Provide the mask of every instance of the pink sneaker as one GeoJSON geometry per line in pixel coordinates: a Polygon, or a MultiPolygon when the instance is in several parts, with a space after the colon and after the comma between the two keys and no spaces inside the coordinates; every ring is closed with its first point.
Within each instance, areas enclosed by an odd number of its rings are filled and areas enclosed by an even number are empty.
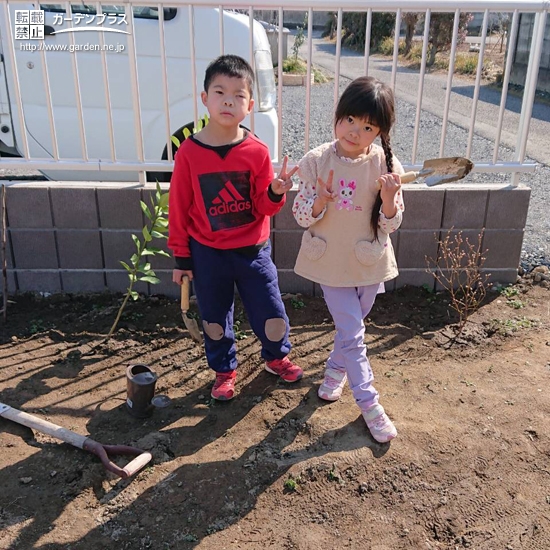
{"type": "Polygon", "coordinates": [[[383,407],[378,403],[361,412],[363,417],[374,439],[381,443],[385,443],[393,439],[397,436],[397,431],[394,425],[385,412],[383,407]]]}
{"type": "Polygon", "coordinates": [[[325,376],[323,381],[318,390],[318,396],[322,399],[328,401],[337,401],[341,396],[342,392],[347,380],[346,372],[327,367],[325,371],[325,376]]]}
{"type": "Polygon", "coordinates": [[[271,373],[279,376],[286,382],[295,382],[299,380],[303,377],[303,372],[301,368],[291,362],[287,357],[266,362],[265,370],[271,373]]]}
{"type": "Polygon", "coordinates": [[[234,396],[236,373],[235,369],[227,373],[217,373],[215,382],[211,392],[211,397],[217,400],[223,401],[232,399],[234,396]]]}

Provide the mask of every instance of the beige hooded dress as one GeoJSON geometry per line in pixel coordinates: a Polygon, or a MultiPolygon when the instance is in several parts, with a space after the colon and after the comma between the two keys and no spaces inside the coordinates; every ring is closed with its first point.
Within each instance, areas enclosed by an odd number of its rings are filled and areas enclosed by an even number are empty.
{"type": "MultiPolygon", "coordinates": [[[[299,275],[320,284],[338,287],[358,287],[384,282],[395,278],[398,274],[395,256],[389,234],[400,226],[404,209],[401,190],[396,196],[397,215],[389,220],[381,213],[379,219],[378,240],[374,240],[370,220],[378,189],[376,180],[387,171],[384,152],[380,146],[373,144],[367,154],[353,161],[338,156],[332,143],[326,143],[309,152],[299,163],[300,188],[294,202],[293,213],[298,223],[308,229],[304,232],[294,271],[299,275]],[[315,219],[311,213],[316,194],[317,177],[327,180],[330,170],[334,171],[332,188],[338,195],[336,200],[327,204],[326,209],[315,219]]],[[[399,161],[393,157],[393,172],[401,174],[403,169],[399,161]]]]}

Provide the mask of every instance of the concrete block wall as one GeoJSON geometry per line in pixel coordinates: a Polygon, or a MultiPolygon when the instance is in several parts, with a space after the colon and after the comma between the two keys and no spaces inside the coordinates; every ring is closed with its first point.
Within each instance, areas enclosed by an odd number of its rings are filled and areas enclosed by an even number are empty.
{"type": "MultiPolygon", "coordinates": [[[[154,189],[133,184],[102,184],[98,185],[6,182],[7,230],[7,256],[9,292],[80,292],[125,291],[128,285],[128,277],[119,260],[127,261],[135,250],[131,234],[140,235],[146,220],[139,205],[140,199],[149,204],[154,189]]],[[[485,268],[494,282],[507,283],[516,281],[530,194],[530,188],[504,186],[500,184],[471,186],[462,185],[432,188],[404,185],[405,214],[402,228],[391,237],[397,256],[400,276],[386,285],[388,290],[405,285],[435,285],[433,276],[426,272],[426,255],[436,259],[438,252],[437,241],[450,230],[460,231],[474,243],[484,227],[483,250],[487,249],[485,268]]],[[[294,274],[293,267],[303,231],[294,221],[290,208],[296,192],[290,192],[284,210],[271,221],[274,260],[278,268],[280,288],[284,292],[298,292],[312,295],[321,293],[318,286],[294,274]]],[[[134,288],[139,292],[177,297],[178,289],[171,281],[172,259],[159,256],[151,258],[152,265],[161,281],[158,285],[140,283],[134,288]]],[[[157,241],[157,246],[167,251],[166,241],[157,241]]]]}
{"type": "MultiPolygon", "coordinates": [[[[477,244],[479,234],[483,230],[482,250],[487,251],[484,272],[490,274],[490,280],[504,284],[516,281],[531,190],[526,187],[515,187],[499,184],[477,185],[460,185],[428,188],[414,184],[404,185],[405,214],[401,228],[391,236],[400,274],[398,278],[386,284],[386,289],[391,290],[407,285],[436,287],[433,275],[427,271],[426,257],[438,258],[438,241],[444,238],[448,231],[459,232],[472,243],[477,244]]],[[[320,288],[293,273],[294,261],[298,251],[303,230],[297,226],[292,216],[291,209],[294,193],[291,192],[283,211],[274,218],[272,236],[275,261],[279,271],[279,283],[282,291],[321,295],[320,288]]]]}

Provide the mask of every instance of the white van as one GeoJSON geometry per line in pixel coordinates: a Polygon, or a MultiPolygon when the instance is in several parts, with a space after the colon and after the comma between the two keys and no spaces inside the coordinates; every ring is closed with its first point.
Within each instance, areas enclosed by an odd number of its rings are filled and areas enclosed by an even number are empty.
{"type": "MultiPolygon", "coordinates": [[[[65,4],[41,4],[40,9],[44,10],[44,39],[25,41],[32,46],[43,42],[42,49],[21,46],[22,40],[14,40],[17,68],[31,159],[52,159],[54,151],[42,59],[46,56],[59,160],[83,160],[83,150],[73,68],[75,56],[81,97],[86,151],[89,161],[112,159],[107,96],[110,100],[116,161],[138,161],[129,51],[128,34],[87,30],[83,32],[59,32],[71,28],[84,27],[95,16],[97,24],[96,4],[72,6],[72,14],[66,15],[65,4]],[[113,50],[106,53],[109,95],[107,95],[101,53],[89,47],[100,42],[100,33],[113,50]]],[[[135,42],[144,158],[146,162],[160,162],[167,142],[167,129],[158,12],[157,7],[134,7],[134,28],[127,24],[123,6],[102,6],[103,12],[109,14],[115,28],[131,32],[135,42]]],[[[171,134],[194,120],[189,14],[186,7],[164,8],[164,37],[171,134]]],[[[270,47],[265,31],[259,22],[253,21],[253,51],[256,74],[254,132],[269,146],[273,160],[277,158],[278,126],[275,108],[276,92],[270,47]]],[[[6,42],[8,24],[2,12],[0,19],[0,154],[22,154],[21,127],[15,102],[14,75],[6,42]]],[[[197,99],[199,106],[199,116],[206,112],[200,100],[205,70],[209,62],[221,54],[219,9],[195,7],[194,12],[197,99]]],[[[250,21],[248,15],[223,11],[223,52],[236,54],[250,61],[250,21]]],[[[137,172],[119,171],[63,170],[47,169],[42,172],[52,180],[137,181],[137,172]]],[[[12,26],[15,21],[15,10],[34,10],[34,4],[10,4],[12,26]]],[[[250,128],[250,119],[243,122],[250,128]]]]}

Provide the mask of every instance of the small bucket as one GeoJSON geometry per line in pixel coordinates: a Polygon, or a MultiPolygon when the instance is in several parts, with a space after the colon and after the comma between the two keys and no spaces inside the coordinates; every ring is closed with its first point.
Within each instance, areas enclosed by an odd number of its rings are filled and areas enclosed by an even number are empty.
{"type": "Polygon", "coordinates": [[[126,372],[127,378],[127,394],[126,405],[131,415],[140,418],[145,418],[151,416],[155,407],[152,402],[154,395],[157,376],[150,368],[142,364],[135,364],[128,367],[126,372]]]}

